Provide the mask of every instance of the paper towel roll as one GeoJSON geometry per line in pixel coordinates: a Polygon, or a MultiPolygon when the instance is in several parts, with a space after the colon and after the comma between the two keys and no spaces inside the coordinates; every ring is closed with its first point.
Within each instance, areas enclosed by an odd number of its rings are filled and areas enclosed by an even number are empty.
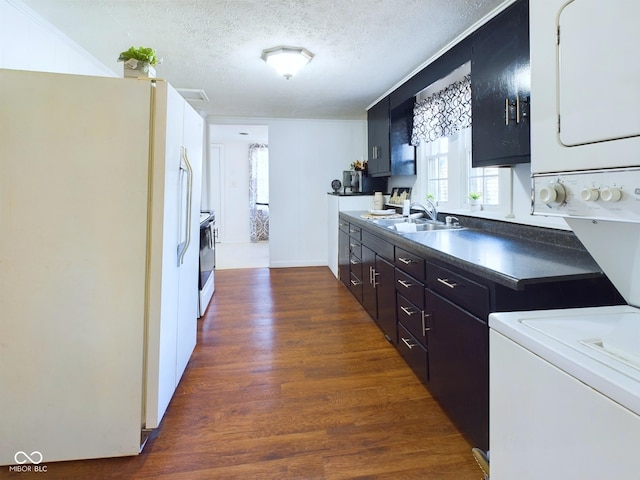
{"type": "Polygon", "coordinates": [[[410,199],[409,201],[408,199],[403,201],[403,205],[402,214],[404,216],[409,216],[410,214],[410,199]]]}

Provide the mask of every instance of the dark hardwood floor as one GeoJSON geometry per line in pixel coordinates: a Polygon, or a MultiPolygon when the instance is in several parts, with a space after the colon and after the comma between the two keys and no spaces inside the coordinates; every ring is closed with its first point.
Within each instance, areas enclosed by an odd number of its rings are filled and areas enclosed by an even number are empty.
{"type": "Polygon", "coordinates": [[[9,473],[1,466],[0,477],[55,479],[293,479],[382,479],[477,480],[483,477],[471,454],[470,447],[347,289],[324,267],[305,268],[224,270],[216,272],[216,292],[205,316],[199,320],[198,345],[162,423],[140,456],[47,464],[47,473],[9,473]]]}

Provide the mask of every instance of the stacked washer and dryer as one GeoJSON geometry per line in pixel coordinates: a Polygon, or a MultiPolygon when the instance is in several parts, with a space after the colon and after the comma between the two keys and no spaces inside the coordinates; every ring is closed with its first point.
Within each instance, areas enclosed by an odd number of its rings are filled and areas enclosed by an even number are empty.
{"type": "Polygon", "coordinates": [[[531,64],[532,214],[562,216],[623,296],[629,305],[547,311],[496,313],[490,315],[490,443],[492,480],[563,479],[639,479],[637,453],[640,442],[640,232],[640,70],[635,48],[640,45],[639,4],[631,0],[613,0],[605,4],[597,0],[552,0],[530,2],[531,64]]]}

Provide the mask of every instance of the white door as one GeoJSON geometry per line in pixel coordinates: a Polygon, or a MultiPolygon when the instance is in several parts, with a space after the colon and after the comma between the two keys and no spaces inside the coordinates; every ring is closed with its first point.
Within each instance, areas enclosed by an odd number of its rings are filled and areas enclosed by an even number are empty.
{"type": "Polygon", "coordinates": [[[191,203],[183,203],[181,209],[186,221],[183,227],[188,230],[186,249],[179,268],[179,288],[176,353],[176,386],[179,381],[193,351],[196,345],[197,323],[199,303],[198,290],[199,260],[199,220],[201,197],[201,181],[203,146],[204,122],[202,118],[187,102],[183,101],[184,114],[183,133],[183,161],[191,171],[183,176],[185,182],[181,192],[182,198],[191,203]]]}
{"type": "Polygon", "coordinates": [[[637,87],[640,77],[640,65],[636,60],[636,47],[640,42],[640,32],[636,20],[640,14],[640,3],[633,0],[614,0],[604,3],[598,0],[548,0],[530,3],[531,73],[531,105],[532,173],[557,172],[640,165],[637,153],[640,149],[640,91],[637,87]]]}
{"type": "Polygon", "coordinates": [[[120,79],[0,70],[0,297],[0,464],[16,464],[15,453],[40,451],[43,462],[137,454],[140,444],[147,232],[150,91],[147,83],[120,79]]]}
{"type": "Polygon", "coordinates": [[[179,277],[177,254],[181,233],[179,226],[180,194],[180,170],[183,116],[183,98],[165,82],[158,82],[155,111],[154,165],[153,174],[153,202],[151,247],[151,260],[149,284],[149,312],[145,417],[145,428],[154,428],[158,426],[175,391],[177,370],[176,359],[179,277]]]}
{"type": "Polygon", "coordinates": [[[575,0],[562,9],[559,19],[560,38],[558,60],[558,86],[560,137],[562,144],[569,146],[606,141],[640,135],[640,90],[638,86],[640,79],[640,69],[635,61],[625,53],[625,48],[640,45],[640,30],[637,24],[637,15],[640,11],[635,1],[611,1],[605,5],[599,0],[575,0]]]}

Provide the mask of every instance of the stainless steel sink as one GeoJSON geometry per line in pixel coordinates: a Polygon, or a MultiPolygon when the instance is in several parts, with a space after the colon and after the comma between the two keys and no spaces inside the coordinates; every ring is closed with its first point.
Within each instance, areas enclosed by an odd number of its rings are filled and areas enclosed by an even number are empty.
{"type": "Polygon", "coordinates": [[[380,219],[374,220],[374,223],[402,233],[408,233],[429,231],[461,229],[463,227],[457,226],[447,225],[443,223],[439,223],[424,219],[413,219],[409,222],[404,218],[392,218],[390,219],[380,219]]]}

